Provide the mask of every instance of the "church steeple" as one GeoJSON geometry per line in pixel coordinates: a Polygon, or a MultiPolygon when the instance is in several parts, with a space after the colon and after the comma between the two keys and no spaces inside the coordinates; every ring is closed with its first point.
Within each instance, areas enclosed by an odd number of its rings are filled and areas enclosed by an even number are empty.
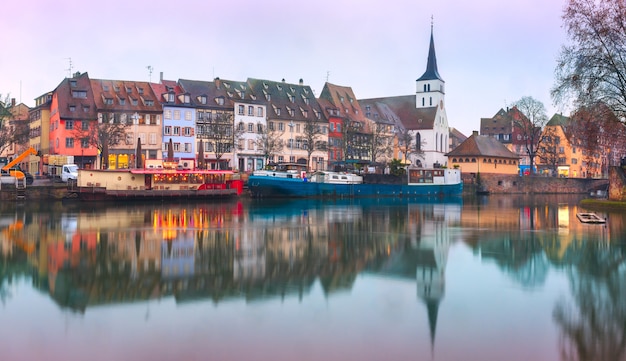
{"type": "Polygon", "coordinates": [[[433,24],[431,21],[431,27],[430,42],[426,70],[422,76],[416,80],[416,107],[418,108],[441,107],[442,110],[444,106],[445,82],[441,77],[438,71],[435,49],[433,31],[433,24]]]}
{"type": "Polygon", "coordinates": [[[437,80],[444,81],[441,77],[438,72],[437,66],[437,62],[435,49],[433,31],[433,25],[431,22],[431,31],[429,51],[428,56],[427,63],[427,67],[425,73],[416,81],[429,80],[437,80]]]}

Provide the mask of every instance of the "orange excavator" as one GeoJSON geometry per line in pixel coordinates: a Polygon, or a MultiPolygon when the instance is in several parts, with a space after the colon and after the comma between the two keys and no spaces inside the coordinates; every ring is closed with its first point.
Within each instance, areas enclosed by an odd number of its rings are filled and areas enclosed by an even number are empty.
{"type": "Polygon", "coordinates": [[[10,162],[2,167],[2,170],[9,172],[10,176],[14,177],[18,180],[24,179],[25,175],[22,171],[17,169],[12,168],[25,158],[30,155],[39,155],[41,154],[32,147],[29,147],[27,150],[18,156],[10,162]]]}

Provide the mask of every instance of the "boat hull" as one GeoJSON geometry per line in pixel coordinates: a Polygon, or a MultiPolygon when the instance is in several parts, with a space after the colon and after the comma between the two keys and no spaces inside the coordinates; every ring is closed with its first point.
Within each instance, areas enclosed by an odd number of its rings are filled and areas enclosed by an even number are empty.
{"type": "Polygon", "coordinates": [[[273,197],[281,197],[306,198],[310,197],[337,198],[378,197],[410,197],[433,196],[457,196],[462,194],[462,183],[448,184],[370,184],[366,183],[358,184],[341,184],[306,182],[298,178],[277,178],[252,175],[248,180],[248,188],[251,196],[256,198],[273,197]]]}

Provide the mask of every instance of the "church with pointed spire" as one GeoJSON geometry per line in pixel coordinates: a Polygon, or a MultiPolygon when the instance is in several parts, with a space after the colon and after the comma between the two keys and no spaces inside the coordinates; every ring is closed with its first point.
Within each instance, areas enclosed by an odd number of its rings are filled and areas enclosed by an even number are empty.
{"type": "MultiPolygon", "coordinates": [[[[450,133],[445,105],[445,83],[438,70],[435,46],[433,25],[431,22],[430,40],[425,71],[416,81],[416,94],[412,95],[365,99],[359,99],[359,103],[364,111],[366,117],[375,121],[393,124],[397,132],[406,132],[411,135],[412,141],[416,149],[409,157],[408,161],[412,166],[425,167],[448,166],[446,154],[450,151],[449,141],[450,133]]],[[[403,160],[403,155],[397,146],[392,157],[403,160]]]]}

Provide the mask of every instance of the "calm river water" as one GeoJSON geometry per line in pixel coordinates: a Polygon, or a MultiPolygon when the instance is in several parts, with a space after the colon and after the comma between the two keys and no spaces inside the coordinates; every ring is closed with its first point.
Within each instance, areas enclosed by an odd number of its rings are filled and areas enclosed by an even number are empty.
{"type": "Polygon", "coordinates": [[[581,224],[576,217],[580,197],[542,196],[531,197],[491,196],[477,199],[404,201],[391,199],[325,202],[317,201],[240,201],[190,204],[152,203],[99,205],[74,203],[0,204],[0,360],[273,360],[626,360],[626,212],[596,212],[607,219],[606,225],[581,224]]]}

